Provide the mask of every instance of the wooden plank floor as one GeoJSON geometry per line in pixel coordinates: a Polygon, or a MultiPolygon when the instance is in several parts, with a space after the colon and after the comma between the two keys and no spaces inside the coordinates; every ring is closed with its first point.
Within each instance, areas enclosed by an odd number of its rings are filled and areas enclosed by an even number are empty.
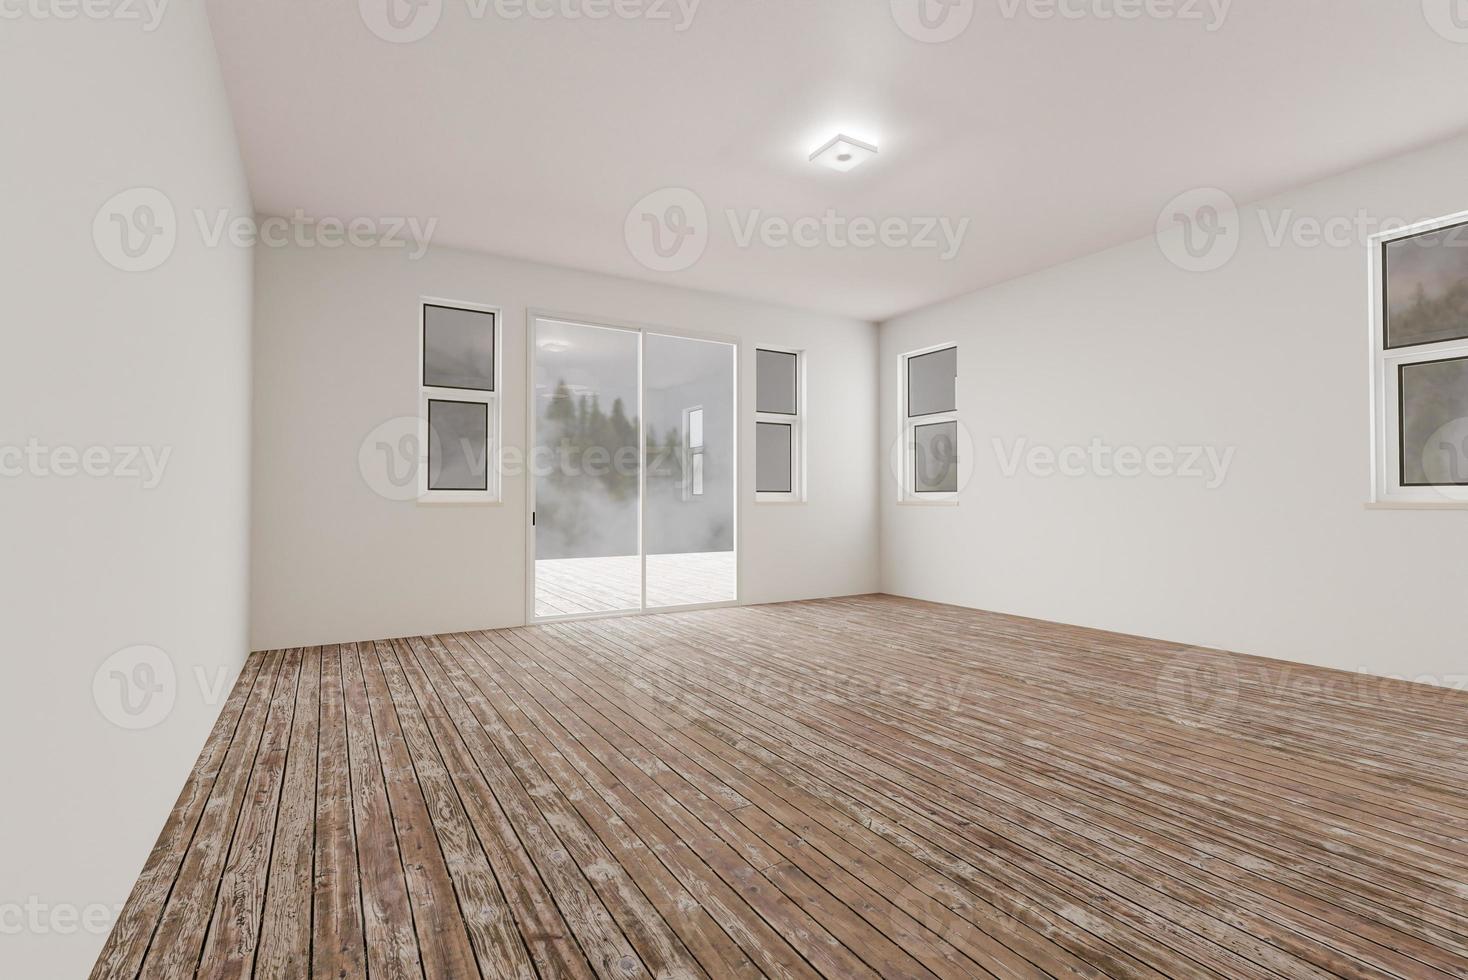
{"type": "Polygon", "coordinates": [[[1468,977],[1468,695],[882,596],[671,614],[252,654],[93,972],[93,977],[844,977],[1468,977]]]}

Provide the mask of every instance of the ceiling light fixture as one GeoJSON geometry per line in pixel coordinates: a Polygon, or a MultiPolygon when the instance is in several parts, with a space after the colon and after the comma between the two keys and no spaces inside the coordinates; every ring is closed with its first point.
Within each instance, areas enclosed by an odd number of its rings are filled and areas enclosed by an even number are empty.
{"type": "Polygon", "coordinates": [[[839,134],[809,156],[810,160],[840,172],[850,171],[875,156],[878,151],[877,146],[843,135],[839,134]]]}

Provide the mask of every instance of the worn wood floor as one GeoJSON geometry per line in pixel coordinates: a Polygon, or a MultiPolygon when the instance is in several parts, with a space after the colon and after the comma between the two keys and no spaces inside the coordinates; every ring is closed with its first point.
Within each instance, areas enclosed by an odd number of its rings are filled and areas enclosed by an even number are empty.
{"type": "Polygon", "coordinates": [[[93,977],[931,977],[1468,977],[1468,695],[887,597],[865,597],[257,653],[250,659],[97,964],[93,977]]]}

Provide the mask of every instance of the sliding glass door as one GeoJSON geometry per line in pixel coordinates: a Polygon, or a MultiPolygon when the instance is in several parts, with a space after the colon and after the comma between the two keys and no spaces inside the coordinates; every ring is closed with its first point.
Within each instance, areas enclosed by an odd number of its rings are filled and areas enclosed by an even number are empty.
{"type": "Polygon", "coordinates": [[[533,322],[532,446],[531,461],[534,517],[532,531],[533,618],[542,619],[727,602],[737,598],[736,527],[735,347],[731,344],[616,327],[537,317],[533,322]]]}
{"type": "Polygon", "coordinates": [[[632,610],[641,608],[640,492],[642,463],[639,414],[641,342],[640,332],[547,320],[534,321],[533,439],[531,461],[534,482],[535,618],[632,610]]]}
{"type": "Polygon", "coordinates": [[[736,598],[735,533],[735,482],[734,348],[729,345],[649,333],[644,342],[644,396],[649,464],[645,482],[644,537],[646,557],[646,606],[663,607],[732,601],[736,598]]]}

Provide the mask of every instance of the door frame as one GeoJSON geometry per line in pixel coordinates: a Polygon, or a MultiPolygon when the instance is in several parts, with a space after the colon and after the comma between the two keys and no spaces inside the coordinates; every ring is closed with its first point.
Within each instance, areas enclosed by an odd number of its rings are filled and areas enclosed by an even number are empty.
{"type": "Polygon", "coordinates": [[[525,420],[523,434],[525,452],[525,548],[524,603],[526,624],[537,624],[622,617],[740,606],[743,595],[743,498],[739,482],[743,427],[740,369],[742,345],[738,337],[698,331],[669,328],[646,323],[570,313],[539,307],[527,307],[525,323],[525,420]],[[646,500],[646,473],[645,458],[639,468],[638,537],[640,568],[640,593],[638,609],[591,612],[542,617],[535,615],[536,588],[535,567],[537,529],[532,519],[536,509],[537,478],[533,471],[535,442],[535,364],[536,352],[535,321],[549,320],[578,325],[639,333],[637,440],[640,452],[644,450],[645,380],[643,374],[646,338],[650,335],[726,344],[733,350],[733,504],[735,568],[735,598],[716,602],[673,606],[647,607],[646,500]]]}

